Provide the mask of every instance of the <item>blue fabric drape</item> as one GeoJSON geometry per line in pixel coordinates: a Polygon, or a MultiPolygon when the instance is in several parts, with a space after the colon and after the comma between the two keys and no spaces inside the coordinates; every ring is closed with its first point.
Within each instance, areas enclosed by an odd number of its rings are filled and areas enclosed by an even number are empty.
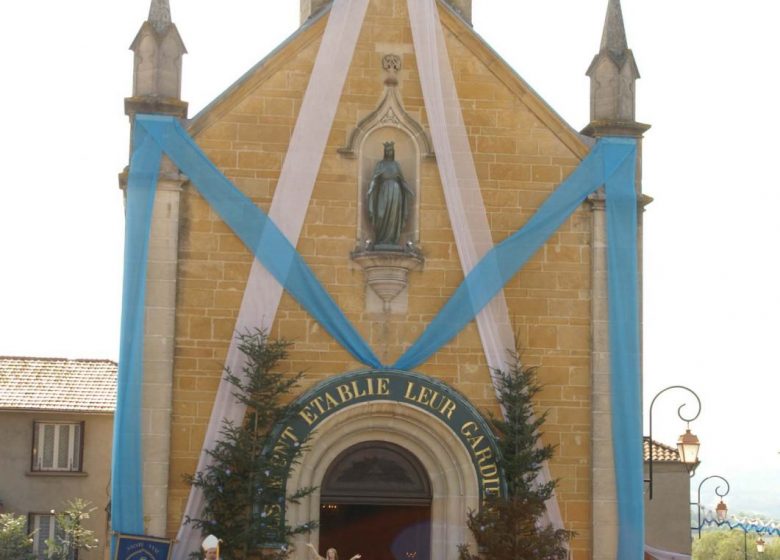
{"type": "Polygon", "coordinates": [[[604,159],[606,181],[607,257],[611,385],[612,428],[619,524],[618,535],[618,559],[642,559],[644,552],[644,520],[642,432],[639,338],[639,315],[637,267],[637,203],[635,187],[635,145],[633,141],[623,141],[631,142],[634,157],[622,159],[608,157],[604,159]]]}
{"type": "Polygon", "coordinates": [[[548,198],[525,226],[490,250],[474,268],[415,343],[393,364],[396,369],[412,369],[424,362],[435,352],[460,332],[490,301],[560,226],[583,201],[588,195],[604,183],[603,158],[608,154],[616,153],[626,157],[624,148],[612,145],[609,140],[599,142],[575,170],[548,198]]]}
{"type": "Polygon", "coordinates": [[[297,251],[275,224],[225,177],[210,161],[176,120],[169,117],[137,116],[136,125],[144,127],[176,165],[185,173],[204,198],[278,282],[356,359],[372,367],[378,368],[382,365],[369,346],[346,318],[297,251]]]}
{"type": "Polygon", "coordinates": [[[135,126],[134,131],[133,150],[126,194],[126,209],[123,290],[117,396],[113,438],[111,480],[111,520],[113,531],[132,534],[143,534],[142,461],[140,426],[141,416],[143,335],[147,261],[151,218],[157,181],[162,154],[158,146],[141,127],[135,126]]]}
{"type": "MultiPolygon", "coordinates": [[[[620,523],[619,559],[641,558],[643,547],[643,527],[638,312],[636,264],[636,198],[634,188],[636,144],[632,139],[602,138],[574,172],[550,196],[523,228],[493,248],[475,267],[419,338],[392,367],[411,371],[459,333],[593,191],[605,184],[607,193],[608,252],[613,426],[620,523]]],[[[232,230],[293,297],[356,359],[374,368],[384,367],[277,226],[217,169],[173,117],[138,115],[135,122],[135,139],[129,184],[120,376],[120,395],[116,414],[113,476],[114,492],[114,530],[139,534],[142,521],[140,490],[140,412],[141,360],[143,333],[143,298],[149,226],[157,172],[162,151],[191,179],[192,183],[232,230]]]]}

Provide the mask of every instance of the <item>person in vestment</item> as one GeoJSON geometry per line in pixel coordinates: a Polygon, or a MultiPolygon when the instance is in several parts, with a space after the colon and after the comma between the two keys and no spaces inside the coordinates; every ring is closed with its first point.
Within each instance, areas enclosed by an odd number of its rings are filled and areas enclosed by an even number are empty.
{"type": "MultiPolygon", "coordinates": [[[[325,557],[320,556],[317,550],[312,543],[307,543],[307,547],[309,547],[318,560],[338,560],[338,553],[335,548],[331,548],[327,549],[325,557]]],[[[351,560],[357,560],[361,558],[361,554],[356,554],[349,559],[351,560]]]]}
{"type": "Polygon", "coordinates": [[[367,200],[369,219],[374,229],[374,247],[383,245],[388,246],[399,246],[401,236],[407,217],[408,209],[414,194],[406,183],[399,164],[395,161],[394,142],[384,142],[384,159],[377,163],[370,181],[367,196],[367,200]]]}
{"type": "Polygon", "coordinates": [[[219,560],[219,539],[213,535],[209,535],[203,540],[202,547],[204,551],[204,560],[219,560]]]}

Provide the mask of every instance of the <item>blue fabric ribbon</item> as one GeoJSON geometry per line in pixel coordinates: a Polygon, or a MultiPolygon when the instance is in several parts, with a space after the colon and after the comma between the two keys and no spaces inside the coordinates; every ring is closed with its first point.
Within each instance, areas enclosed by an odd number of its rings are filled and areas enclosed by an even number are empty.
{"type": "Polygon", "coordinates": [[[633,140],[623,140],[631,143],[632,155],[624,159],[604,157],[606,192],[608,293],[611,381],[611,416],[619,523],[617,559],[639,560],[644,557],[644,518],[642,432],[640,366],[639,313],[637,267],[637,203],[635,187],[636,147],[633,140]]]}
{"type": "MultiPolygon", "coordinates": [[[[602,138],[572,174],[550,196],[524,227],[490,250],[474,268],[415,343],[391,367],[410,370],[421,364],[459,333],[522,267],[592,191],[605,184],[607,193],[609,300],[612,379],[613,429],[620,524],[619,559],[642,558],[643,542],[643,521],[638,312],[636,265],[636,199],[634,183],[636,144],[632,139],[602,138]]],[[[140,400],[146,258],[154,192],[162,151],[183,171],[218,214],[286,290],[356,359],[374,368],[384,367],[277,226],[217,169],[173,117],[137,115],[135,123],[134,148],[129,181],[122,330],[112,478],[113,490],[112,518],[114,531],[140,533],[142,528],[140,442],[140,400]]]]}
{"type": "Polygon", "coordinates": [[[356,359],[374,368],[382,368],[381,363],[369,346],[347,319],[297,251],[270,218],[242,193],[218,170],[181,126],[177,120],[171,117],[139,115],[136,119],[136,127],[143,127],[180,169],[187,175],[203,197],[242,241],[245,245],[284,288],[356,359]]]}
{"type": "Polygon", "coordinates": [[[627,157],[627,146],[612,143],[610,139],[598,143],[591,152],[562,184],[555,190],[522,228],[491,249],[471,271],[449,300],[418,339],[398,360],[393,366],[398,369],[412,369],[423,363],[434,353],[460,332],[491,300],[586,198],[592,192],[604,183],[603,162],[604,157],[627,157]]]}
{"type": "Polygon", "coordinates": [[[140,428],[142,397],[142,359],[147,260],[152,211],[162,153],[158,146],[141,127],[135,126],[133,149],[126,196],[126,208],[123,291],[117,397],[114,425],[111,478],[111,520],[113,529],[117,532],[143,535],[142,457],[140,428]]]}

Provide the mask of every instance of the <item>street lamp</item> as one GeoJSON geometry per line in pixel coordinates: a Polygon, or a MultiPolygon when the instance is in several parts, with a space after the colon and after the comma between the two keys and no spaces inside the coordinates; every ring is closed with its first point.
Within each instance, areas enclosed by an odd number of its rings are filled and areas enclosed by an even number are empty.
{"type": "MultiPolygon", "coordinates": [[[[757,553],[762,554],[765,552],[766,543],[762,537],[760,533],[766,529],[756,529],[758,536],[755,542],[756,548],[757,553]]],[[[748,558],[747,551],[747,534],[749,527],[746,520],[740,525],[745,533],[744,542],[744,555],[745,560],[749,559],[748,558]]]]}
{"type": "Polygon", "coordinates": [[[728,510],[725,502],[721,499],[716,507],[716,515],[717,521],[722,522],[726,520],[728,510]]]}
{"type": "Polygon", "coordinates": [[[696,528],[698,532],[698,538],[701,538],[701,530],[702,526],[701,515],[701,489],[704,483],[711,479],[718,479],[725,483],[726,487],[725,491],[721,493],[720,489],[720,485],[716,486],[715,491],[720,500],[716,507],[716,516],[719,524],[726,520],[728,509],[722,498],[729,493],[730,487],[728,481],[723,477],[719,475],[713,475],[703,479],[698,486],[697,493],[697,502],[690,505],[697,505],[697,518],[698,522],[696,528]]]}
{"type": "Polygon", "coordinates": [[[692,476],[698,461],[698,453],[700,445],[698,438],[690,431],[689,424],[698,417],[701,411],[701,402],[698,396],[694,391],[687,387],[679,385],[674,385],[663,389],[655,395],[651,402],[649,410],[649,445],[648,478],[644,481],[648,483],[649,493],[649,499],[653,500],[653,449],[655,444],[653,438],[653,409],[655,402],[661,394],[673,389],[681,389],[686,391],[695,397],[697,404],[697,409],[696,414],[691,417],[687,417],[683,415],[682,411],[686,404],[685,402],[678,408],[677,413],[679,418],[688,424],[686,432],[679,437],[677,447],[681,462],[685,465],[687,471],[692,476]]]}
{"type": "Polygon", "coordinates": [[[685,433],[680,436],[678,440],[677,447],[681,462],[685,464],[687,470],[691,473],[695,470],[695,466],[697,461],[700,444],[698,437],[687,428],[685,433]]]}

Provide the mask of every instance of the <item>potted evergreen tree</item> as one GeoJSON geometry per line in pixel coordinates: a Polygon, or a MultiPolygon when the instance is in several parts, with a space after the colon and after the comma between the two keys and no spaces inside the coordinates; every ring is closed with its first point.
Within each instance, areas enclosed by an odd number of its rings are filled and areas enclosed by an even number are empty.
{"type": "Polygon", "coordinates": [[[487,497],[480,510],[469,512],[467,524],[475,539],[478,549],[475,553],[466,544],[460,547],[459,560],[564,560],[568,553],[566,544],[574,533],[540,523],[545,510],[545,501],[552,497],[557,481],[539,483],[538,476],[544,462],[553,456],[555,446],[539,444],[540,435],[547,413],[534,416],[533,399],[542,388],[537,379],[535,368],[522,366],[517,355],[512,354],[510,369],[496,371],[498,382],[498,398],[504,412],[503,419],[491,418],[497,436],[501,456],[498,463],[506,479],[506,495],[487,497]]]}
{"type": "Polygon", "coordinates": [[[270,340],[264,330],[239,334],[239,348],[246,358],[241,378],[230,371],[225,372],[226,379],[235,389],[233,395],[236,401],[246,406],[244,422],[237,424],[227,421],[222,426],[220,439],[209,453],[213,460],[206,469],[188,478],[189,482],[203,491],[205,503],[201,518],[189,520],[205,535],[214,534],[222,541],[220,548],[221,557],[230,560],[244,560],[251,557],[263,560],[281,560],[288,557],[291,540],[294,535],[310,531],[317,526],[314,521],[291,527],[284,521],[284,504],[297,501],[315,490],[310,487],[298,489],[289,494],[285,492],[289,466],[297,463],[305,447],[305,441],[270,452],[273,441],[272,428],[292,418],[297,413],[284,397],[301,381],[302,373],[291,376],[275,371],[277,364],[286,358],[290,341],[270,340]]]}

